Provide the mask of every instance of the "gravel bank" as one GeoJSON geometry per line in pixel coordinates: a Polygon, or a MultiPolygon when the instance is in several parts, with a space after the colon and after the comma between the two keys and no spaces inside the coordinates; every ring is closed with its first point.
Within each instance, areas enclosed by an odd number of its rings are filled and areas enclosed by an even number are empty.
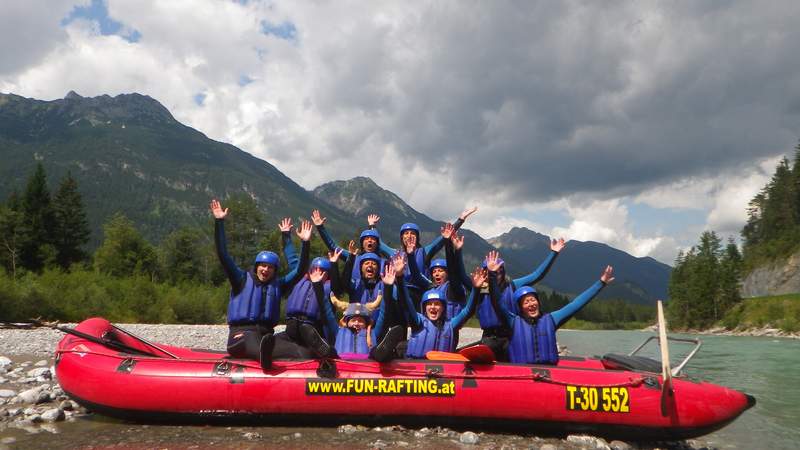
{"type": "MultiPolygon", "coordinates": [[[[221,350],[225,348],[228,327],[224,325],[164,325],[142,324],[118,324],[123,329],[152,342],[192,348],[221,350]]],[[[8,329],[0,329],[0,355],[33,355],[45,357],[51,357],[59,340],[64,336],[63,332],[47,328],[36,328],[31,330],[8,329]]],[[[460,334],[460,345],[480,340],[481,330],[476,328],[463,328],[460,334]]],[[[73,328],[75,324],[63,324],[73,328]]],[[[279,325],[277,331],[283,330],[279,325]]]]}

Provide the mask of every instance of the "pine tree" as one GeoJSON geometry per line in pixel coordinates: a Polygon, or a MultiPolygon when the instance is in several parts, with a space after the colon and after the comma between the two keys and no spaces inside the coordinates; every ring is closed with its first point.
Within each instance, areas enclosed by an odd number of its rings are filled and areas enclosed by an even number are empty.
{"type": "Polygon", "coordinates": [[[54,198],[53,210],[55,222],[53,236],[57,262],[62,268],[67,269],[74,263],[81,262],[87,260],[87,255],[83,248],[89,241],[90,231],[81,195],[78,190],[77,182],[69,172],[62,180],[54,198]]]}
{"type": "Polygon", "coordinates": [[[51,263],[55,258],[55,250],[52,244],[52,240],[54,220],[51,199],[47,186],[46,173],[40,162],[36,168],[34,174],[29,178],[26,189],[21,202],[21,208],[23,216],[23,232],[20,259],[22,265],[26,268],[33,271],[39,271],[47,264],[51,263]]]}
{"type": "Polygon", "coordinates": [[[21,213],[18,209],[18,202],[16,199],[16,192],[14,192],[7,205],[0,206],[0,258],[4,267],[12,274],[14,280],[17,276],[17,271],[21,250],[21,246],[23,238],[23,218],[21,213]]]}
{"type": "Polygon", "coordinates": [[[114,276],[123,277],[135,275],[145,275],[154,280],[159,270],[157,254],[153,246],[145,240],[135,227],[132,222],[120,213],[116,213],[104,226],[104,241],[94,256],[95,267],[98,271],[114,276]]]}
{"type": "Polygon", "coordinates": [[[183,281],[194,281],[198,282],[205,281],[206,276],[204,264],[203,239],[202,232],[195,228],[183,227],[173,232],[165,238],[161,245],[161,249],[165,278],[174,284],[183,281]]]}
{"type": "MultiPolygon", "coordinates": [[[[244,195],[238,195],[229,200],[223,205],[231,211],[225,220],[225,228],[228,251],[231,256],[240,267],[249,267],[252,263],[254,257],[260,249],[258,245],[261,237],[270,231],[265,223],[263,212],[259,210],[257,204],[251,197],[244,195]]],[[[278,253],[276,249],[269,249],[278,253]]]]}

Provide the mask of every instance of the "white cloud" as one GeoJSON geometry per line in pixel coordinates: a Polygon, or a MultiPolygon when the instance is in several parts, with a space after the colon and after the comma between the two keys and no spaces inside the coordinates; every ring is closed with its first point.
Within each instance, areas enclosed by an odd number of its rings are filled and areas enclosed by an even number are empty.
{"type": "Polygon", "coordinates": [[[745,220],[741,207],[762,184],[764,175],[739,169],[793,146],[800,117],[800,32],[793,20],[800,12],[800,2],[786,1],[767,9],[744,0],[711,5],[694,3],[564,3],[520,6],[514,2],[470,3],[440,1],[425,3],[303,2],[139,1],[107,0],[109,17],[142,34],[138,42],[100,34],[96,26],[82,19],[61,28],[59,22],[75,6],[89,1],[12,2],[0,19],[1,91],[48,99],[61,97],[71,89],[85,96],[139,91],[158,99],[180,120],[218,140],[225,141],[263,158],[308,189],[326,181],[365,175],[400,195],[414,207],[440,220],[452,218],[467,205],[480,204],[483,210],[467,224],[488,238],[516,225],[547,232],[536,218],[536,209],[569,197],[570,223],[548,231],[575,239],[603,241],[637,255],[667,255],[669,246],[683,244],[661,234],[635,236],[624,203],[629,199],[656,207],[709,210],[707,226],[730,231],[745,220]],[[294,27],[293,40],[262,32],[264,25],[294,27]],[[193,101],[198,92],[206,96],[201,106],[193,101]]]}
{"type": "Polygon", "coordinates": [[[662,236],[652,236],[648,237],[636,236],[631,232],[628,220],[628,208],[618,198],[613,200],[595,201],[587,205],[578,206],[570,205],[567,210],[572,220],[568,227],[555,227],[552,231],[552,235],[583,241],[593,241],[602,242],[627,252],[635,256],[647,256],[653,254],[666,239],[662,236]]]}

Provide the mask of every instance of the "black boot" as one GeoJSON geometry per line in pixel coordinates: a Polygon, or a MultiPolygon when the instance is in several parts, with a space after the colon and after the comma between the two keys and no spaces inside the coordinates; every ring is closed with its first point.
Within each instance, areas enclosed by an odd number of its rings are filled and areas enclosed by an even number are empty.
{"type": "Polygon", "coordinates": [[[391,360],[395,355],[395,350],[397,346],[405,337],[405,328],[400,326],[396,326],[389,329],[382,341],[370,351],[370,357],[379,362],[385,362],[391,360]]]}
{"type": "Polygon", "coordinates": [[[300,332],[304,345],[308,348],[319,358],[335,358],[338,356],[335,349],[327,343],[327,342],[319,333],[314,326],[306,323],[300,324],[300,332]]]}
{"type": "Polygon", "coordinates": [[[260,362],[262,369],[266,370],[271,368],[272,356],[273,351],[275,344],[275,336],[271,333],[263,336],[260,343],[260,362]]]}

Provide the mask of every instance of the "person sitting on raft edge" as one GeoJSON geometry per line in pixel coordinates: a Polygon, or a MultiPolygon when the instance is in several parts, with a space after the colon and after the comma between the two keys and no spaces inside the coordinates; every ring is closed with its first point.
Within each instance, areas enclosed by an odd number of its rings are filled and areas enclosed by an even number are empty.
{"type": "Polygon", "coordinates": [[[614,280],[612,266],[606,266],[598,281],[565,306],[551,313],[542,313],[538,294],[534,288],[525,286],[514,291],[513,298],[520,310],[518,315],[498,300],[498,271],[501,265],[498,251],[490,251],[485,263],[489,272],[489,286],[491,302],[498,316],[512,331],[508,348],[509,361],[513,363],[534,364],[557,364],[559,359],[556,337],[556,331],[587,304],[608,284],[614,280]]]}
{"type": "Polygon", "coordinates": [[[227,350],[230,355],[236,358],[245,358],[258,360],[265,369],[271,367],[271,357],[275,343],[274,336],[274,328],[280,318],[280,304],[282,293],[300,280],[306,270],[309,254],[310,224],[297,232],[302,241],[301,254],[299,261],[295,255],[290,232],[292,227],[290,219],[284,218],[278,227],[281,231],[285,257],[289,263],[290,272],[279,278],[277,272],[280,261],[278,255],[271,251],[261,251],[255,256],[253,271],[245,271],[238,267],[227,251],[224,227],[224,220],[229,212],[227,208],[223,209],[219,201],[214,198],[209,205],[215,220],[215,244],[216,252],[231,286],[227,315],[229,330],[227,350]]]}
{"type": "MultiPolygon", "coordinates": [[[[465,307],[453,317],[445,318],[445,300],[438,290],[428,290],[423,294],[421,302],[422,313],[417,312],[411,299],[405,294],[405,312],[412,331],[405,354],[406,358],[424,359],[427,353],[432,350],[448,352],[454,352],[457,345],[456,337],[458,331],[475,311],[476,299],[477,292],[486,280],[486,272],[479,267],[472,273],[473,288],[470,292],[465,307]]],[[[396,266],[396,272],[401,272],[396,266]]]]}
{"type": "MultiPolygon", "coordinates": [[[[389,361],[395,355],[395,348],[405,335],[405,328],[400,326],[391,327],[380,342],[378,341],[385,323],[387,305],[391,302],[397,302],[393,297],[395,278],[395,268],[391,264],[386,266],[382,277],[383,287],[383,298],[374,321],[372,312],[364,305],[360,303],[350,303],[344,313],[341,325],[337,321],[330,300],[325,296],[322,283],[323,275],[319,269],[311,272],[310,279],[313,283],[314,289],[324,323],[326,336],[332,336],[336,353],[342,359],[362,359],[370,358],[379,362],[389,361]]],[[[340,249],[333,253],[332,257],[335,271],[335,260],[341,253],[340,249]]],[[[329,355],[319,355],[324,357],[329,355]]]]}

